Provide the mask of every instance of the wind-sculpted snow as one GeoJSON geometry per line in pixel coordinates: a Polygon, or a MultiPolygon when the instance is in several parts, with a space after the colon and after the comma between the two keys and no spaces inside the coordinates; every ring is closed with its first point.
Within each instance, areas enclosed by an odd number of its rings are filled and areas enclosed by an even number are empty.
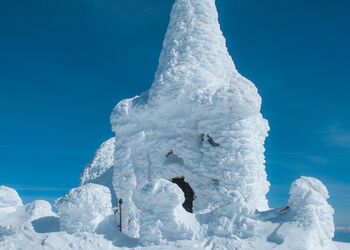
{"type": "Polygon", "coordinates": [[[18,194],[15,190],[5,186],[0,186],[0,208],[14,207],[23,206],[22,201],[18,194]]]}
{"type": "MultiPolygon", "coordinates": [[[[96,152],[96,153],[93,159],[88,165],[85,169],[81,177],[81,181],[82,185],[89,183],[101,182],[104,182],[102,180],[98,180],[112,167],[113,167],[114,160],[114,156],[115,138],[113,137],[103,143],[96,152]]],[[[108,184],[107,181],[103,184],[108,184]]],[[[103,185],[102,183],[100,184],[103,185]]]]}
{"type": "Polygon", "coordinates": [[[332,242],[334,233],[333,210],[327,202],[329,192],[319,180],[309,177],[301,177],[292,184],[289,201],[284,208],[269,209],[266,197],[269,187],[265,170],[264,144],[269,128],[268,124],[261,114],[261,99],[253,83],[241,76],[236,69],[226,47],[225,40],[221,32],[214,0],[176,0],[174,5],[154,81],[151,88],[140,96],[123,100],[115,107],[111,116],[111,124],[116,136],[102,144],[81,177],[81,187],[73,189],[56,203],[57,216],[47,202],[37,201],[24,206],[16,191],[0,186],[0,249],[137,249],[154,250],[158,249],[219,250],[237,249],[320,250],[350,249],[349,245],[332,242]],[[112,205],[117,206],[117,196],[123,203],[113,215],[112,205]]]}
{"type": "Polygon", "coordinates": [[[185,201],[183,193],[179,187],[167,180],[159,180],[154,183],[150,183],[143,188],[136,200],[138,202],[138,206],[144,207],[144,211],[140,219],[140,240],[144,245],[158,244],[173,240],[185,239],[194,240],[200,231],[200,227],[193,214],[189,213],[182,207],[182,203],[185,201]],[[162,199],[168,201],[160,206],[159,203],[162,199]]]}
{"type": "Polygon", "coordinates": [[[60,226],[62,230],[69,233],[90,232],[94,232],[98,226],[100,222],[110,215],[112,214],[111,196],[108,188],[97,184],[87,184],[80,187],[73,189],[65,196],[57,201],[56,205],[60,218],[60,226]]]}
{"type": "Polygon", "coordinates": [[[329,197],[327,189],[319,180],[311,177],[301,177],[293,183],[290,192],[290,198],[288,203],[289,211],[287,220],[276,233],[282,237],[284,242],[284,249],[320,249],[323,247],[330,247],[332,244],[332,239],[334,236],[334,228],[333,217],[334,211],[327,201],[329,197]]]}
{"type": "Polygon", "coordinates": [[[114,170],[113,166],[114,158],[115,138],[113,137],[104,142],[99,148],[96,152],[93,159],[86,167],[84,171],[81,176],[81,185],[84,185],[88,183],[93,183],[105,186],[109,188],[112,196],[112,205],[116,206],[117,197],[113,189],[112,180],[114,170]]]}
{"type": "MultiPolygon", "coordinates": [[[[141,96],[121,101],[116,107],[111,117],[112,127],[117,134],[115,152],[115,167],[119,169],[114,172],[113,184],[117,197],[124,199],[125,209],[124,223],[126,232],[131,236],[136,237],[140,235],[140,219],[144,209],[135,198],[144,186],[159,179],[168,179],[184,176],[185,180],[193,189],[196,197],[193,206],[194,213],[202,211],[201,218],[208,226],[208,234],[232,237],[236,235],[245,236],[254,234],[254,223],[247,219],[257,209],[268,209],[266,195],[269,185],[266,176],[264,162],[264,142],[269,128],[267,122],[260,113],[261,99],[254,85],[238,73],[228,52],[218,21],[217,11],[213,0],[177,0],[174,6],[154,82],[150,90],[141,96]]],[[[166,204],[167,200],[160,200],[159,205],[166,204]]]]}
{"type": "MultiPolygon", "coordinates": [[[[52,207],[47,201],[39,200],[33,202],[25,205],[23,205],[21,200],[16,191],[12,189],[2,186],[1,188],[2,196],[5,192],[8,196],[9,194],[8,198],[12,198],[12,201],[16,199],[16,202],[11,202],[11,206],[1,207],[0,210],[0,242],[4,240],[8,237],[14,237],[21,234],[25,230],[29,233],[33,232],[34,234],[35,228],[32,224],[36,221],[45,218],[55,218],[58,216],[52,211],[52,207]]],[[[26,249],[25,247],[23,248],[17,245],[17,249],[26,249]]],[[[2,248],[0,243],[0,249],[11,249],[9,248],[2,248]]]]}

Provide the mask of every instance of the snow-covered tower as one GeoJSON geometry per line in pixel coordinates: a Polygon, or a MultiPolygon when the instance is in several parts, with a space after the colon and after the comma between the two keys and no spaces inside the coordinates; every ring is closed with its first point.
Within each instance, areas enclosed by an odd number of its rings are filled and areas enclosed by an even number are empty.
{"type": "MultiPolygon", "coordinates": [[[[139,96],[121,101],[115,108],[111,116],[112,127],[116,134],[113,185],[117,197],[124,200],[124,215],[123,220],[124,230],[131,236],[138,237],[143,234],[145,221],[148,217],[141,214],[150,209],[148,203],[139,201],[159,187],[159,180],[163,180],[160,185],[176,185],[184,191],[185,199],[181,213],[192,213],[207,234],[222,236],[232,236],[237,235],[242,237],[254,233],[254,222],[252,215],[256,209],[263,210],[268,208],[266,197],[269,185],[265,171],[264,142],[269,129],[267,121],[260,115],[261,99],[254,84],[239,74],[227,50],[225,39],[221,32],[214,0],[176,0],[172,10],[170,22],[163,46],[154,82],[150,90],[139,96]]],[[[160,207],[167,205],[166,195],[159,195],[160,199],[150,205],[160,207]]],[[[173,188],[163,188],[164,192],[178,192],[173,188]]]]}

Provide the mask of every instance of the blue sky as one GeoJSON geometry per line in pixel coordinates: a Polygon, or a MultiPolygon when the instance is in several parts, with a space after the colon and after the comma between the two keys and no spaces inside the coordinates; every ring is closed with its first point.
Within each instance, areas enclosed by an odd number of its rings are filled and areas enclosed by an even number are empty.
{"type": "MultiPolygon", "coordinates": [[[[113,135],[109,123],[109,116],[114,106],[119,100],[136,95],[149,88],[152,82],[168,21],[172,0],[31,0],[2,0],[0,6],[0,183],[16,188],[25,201],[41,198],[53,200],[79,184],[80,173],[91,158],[99,144],[113,135]]],[[[263,99],[263,114],[270,121],[271,130],[266,145],[267,171],[272,185],[269,195],[271,207],[285,206],[288,198],[288,190],[292,181],[302,174],[318,177],[328,186],[331,196],[330,202],[336,210],[336,225],[349,227],[350,173],[350,34],[348,26],[350,22],[350,2],[346,0],[284,0],[217,0],[222,29],[227,39],[228,47],[240,72],[256,84],[263,99]]]]}

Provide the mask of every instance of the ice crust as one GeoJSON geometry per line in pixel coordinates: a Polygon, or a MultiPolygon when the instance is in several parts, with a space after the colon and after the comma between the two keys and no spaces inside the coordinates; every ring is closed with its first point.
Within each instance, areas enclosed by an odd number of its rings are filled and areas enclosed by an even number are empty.
{"type": "Polygon", "coordinates": [[[23,206],[22,201],[17,192],[17,191],[11,188],[4,186],[0,186],[0,208],[16,207],[23,206]]]}
{"type": "Polygon", "coordinates": [[[63,231],[70,233],[91,232],[95,232],[100,222],[113,213],[112,210],[110,190],[106,187],[101,185],[89,183],[80,187],[73,189],[65,196],[58,200],[56,204],[59,216],[60,216],[60,226],[63,231]]]}
{"type": "Polygon", "coordinates": [[[168,241],[177,240],[194,240],[199,232],[200,231],[200,227],[194,215],[187,212],[182,206],[185,199],[182,190],[175,184],[167,180],[160,179],[154,183],[149,183],[143,188],[140,196],[136,198],[137,205],[145,208],[140,219],[140,242],[145,245],[160,244],[168,241]],[[160,204],[160,200],[167,200],[167,202],[160,204]]]}
{"type": "Polygon", "coordinates": [[[154,81],[151,88],[140,96],[123,100],[115,107],[111,116],[112,129],[117,135],[102,144],[81,176],[81,186],[72,190],[56,202],[57,215],[47,201],[36,201],[25,206],[15,190],[0,186],[0,249],[12,250],[25,249],[143,249],[147,250],[166,249],[205,249],[226,250],[230,249],[323,250],[350,249],[350,245],[332,242],[334,234],[333,210],[327,201],[329,195],[326,187],[317,179],[310,177],[300,177],[291,185],[289,202],[284,208],[269,209],[266,197],[269,187],[265,170],[264,145],[269,129],[268,123],[261,114],[261,99],[254,84],[239,74],[227,50],[225,39],[221,32],[214,0],[175,0],[154,81]],[[183,179],[194,190],[193,213],[189,213],[183,206],[188,190],[183,190],[173,182],[173,178],[183,179]],[[112,205],[117,206],[117,198],[122,200],[122,234],[118,229],[120,210],[113,215],[112,205]]]}
{"type": "Polygon", "coordinates": [[[89,183],[94,183],[98,184],[107,185],[109,181],[102,178],[109,169],[113,167],[114,160],[114,156],[115,138],[113,137],[104,142],[99,148],[96,152],[94,157],[92,161],[88,165],[85,169],[81,177],[81,184],[83,185],[89,183]]]}
{"type": "Polygon", "coordinates": [[[328,204],[327,200],[329,197],[327,189],[319,180],[311,177],[305,177],[303,176],[298,179],[292,184],[290,192],[288,217],[284,223],[276,232],[284,240],[284,249],[320,249],[323,247],[330,247],[332,244],[332,239],[334,235],[333,208],[328,204]]]}
{"type": "Polygon", "coordinates": [[[84,185],[90,183],[100,184],[109,188],[112,196],[112,202],[113,206],[117,206],[117,198],[113,188],[112,180],[114,169],[113,165],[114,163],[114,159],[115,137],[109,139],[102,143],[91,161],[86,167],[81,176],[81,185],[84,185]]]}
{"type": "Polygon", "coordinates": [[[195,192],[194,211],[208,211],[206,220],[202,214],[202,221],[206,221],[210,234],[228,237],[254,235],[254,222],[248,219],[256,209],[263,210],[268,208],[266,197],[269,185],[266,176],[264,162],[264,142],[269,128],[267,122],[260,113],[261,99],[253,83],[241,76],[237,71],[226,47],[225,40],[220,29],[214,0],[177,0],[172,10],[170,22],[159,61],[159,66],[151,89],[141,96],[121,101],[115,108],[111,117],[112,129],[117,133],[115,147],[115,166],[118,170],[114,171],[113,184],[117,197],[123,198],[126,210],[124,224],[129,226],[124,230],[132,237],[140,237],[140,219],[144,210],[135,199],[146,184],[161,179],[171,179],[182,175],[195,192]],[[170,158],[166,156],[171,152],[170,158]]]}

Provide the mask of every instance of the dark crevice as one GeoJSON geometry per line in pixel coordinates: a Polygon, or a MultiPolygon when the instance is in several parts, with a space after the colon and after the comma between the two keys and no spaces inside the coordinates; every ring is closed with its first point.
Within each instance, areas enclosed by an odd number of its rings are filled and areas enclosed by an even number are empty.
{"type": "Polygon", "coordinates": [[[185,202],[182,204],[184,208],[187,212],[193,213],[193,201],[195,197],[194,194],[194,192],[190,185],[186,182],[185,183],[185,179],[182,175],[182,177],[178,177],[171,179],[171,183],[172,182],[178,185],[184,193],[185,198],[185,202]]]}
{"type": "Polygon", "coordinates": [[[213,138],[208,134],[207,135],[208,140],[206,140],[210,143],[209,144],[215,147],[221,146],[220,145],[220,144],[215,142],[213,138]]]}

